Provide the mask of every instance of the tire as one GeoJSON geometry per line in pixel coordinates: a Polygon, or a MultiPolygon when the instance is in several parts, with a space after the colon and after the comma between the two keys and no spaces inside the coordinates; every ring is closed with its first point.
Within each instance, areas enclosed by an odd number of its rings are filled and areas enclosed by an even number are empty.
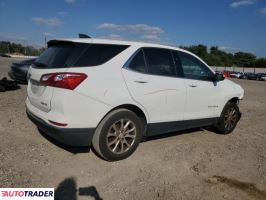
{"type": "Polygon", "coordinates": [[[241,114],[238,107],[236,103],[232,102],[228,102],[225,106],[217,123],[215,126],[217,132],[221,134],[228,134],[232,132],[235,128],[237,124],[241,117],[241,114]],[[228,117],[231,116],[230,118],[228,117]]]}
{"type": "Polygon", "coordinates": [[[6,88],[2,85],[0,85],[0,92],[5,92],[6,90],[6,88]]]}
{"type": "Polygon", "coordinates": [[[96,152],[104,159],[108,161],[115,161],[124,159],[128,157],[135,151],[139,144],[141,140],[142,136],[141,130],[142,126],[141,121],[137,115],[131,111],[124,109],[117,109],[107,114],[97,127],[92,140],[92,144],[96,152]]]}

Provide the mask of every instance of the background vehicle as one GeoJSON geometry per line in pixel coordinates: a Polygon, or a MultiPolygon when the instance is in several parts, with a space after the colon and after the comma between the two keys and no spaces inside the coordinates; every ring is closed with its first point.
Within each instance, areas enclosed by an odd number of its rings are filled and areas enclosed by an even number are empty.
{"type": "Polygon", "coordinates": [[[261,73],[257,74],[258,76],[258,80],[262,81],[266,81],[266,73],[261,73]]]}
{"type": "Polygon", "coordinates": [[[239,72],[231,72],[230,75],[230,77],[236,78],[240,78],[241,77],[243,73],[239,72]]]}
{"type": "Polygon", "coordinates": [[[11,78],[16,81],[20,83],[27,83],[27,73],[30,66],[36,59],[36,58],[32,59],[28,59],[20,62],[16,62],[12,64],[11,69],[8,74],[10,78],[11,78]]]}
{"type": "Polygon", "coordinates": [[[230,76],[230,72],[228,71],[223,71],[223,74],[225,78],[231,77],[230,76]]]}
{"type": "Polygon", "coordinates": [[[81,146],[87,146],[92,144],[98,154],[107,160],[119,160],[130,156],[136,149],[142,137],[154,135],[191,128],[209,126],[214,126],[218,132],[225,134],[232,132],[241,116],[237,104],[239,100],[243,98],[244,92],[240,86],[228,80],[224,80],[223,76],[215,73],[206,63],[192,53],[178,48],[153,44],[113,40],[87,39],[71,39],[69,40],[55,40],[49,41],[48,48],[34,63],[29,70],[28,96],[26,103],[28,117],[45,133],[68,145],[81,146]]]}
{"type": "Polygon", "coordinates": [[[247,79],[252,80],[258,80],[258,75],[254,73],[246,73],[245,75],[247,79]]]}
{"type": "Polygon", "coordinates": [[[11,56],[8,54],[0,53],[0,57],[6,57],[10,58],[11,56]]]}
{"type": "Polygon", "coordinates": [[[247,79],[246,73],[242,73],[239,78],[240,79],[247,79]]]}

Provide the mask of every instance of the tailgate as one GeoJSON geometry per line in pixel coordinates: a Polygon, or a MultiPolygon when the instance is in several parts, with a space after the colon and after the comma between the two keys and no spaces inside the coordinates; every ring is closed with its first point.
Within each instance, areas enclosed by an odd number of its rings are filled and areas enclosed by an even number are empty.
{"type": "Polygon", "coordinates": [[[51,109],[51,101],[53,94],[53,87],[45,86],[40,82],[40,79],[43,74],[58,72],[63,72],[67,70],[66,68],[54,69],[36,69],[31,67],[29,70],[28,75],[29,78],[28,83],[27,94],[28,92],[28,98],[32,105],[36,107],[45,112],[49,112],[51,109]]]}
{"type": "Polygon", "coordinates": [[[36,107],[45,112],[49,112],[51,109],[51,102],[53,94],[54,88],[43,84],[40,81],[42,75],[52,73],[65,72],[68,68],[71,63],[76,57],[75,52],[79,54],[75,47],[75,44],[71,42],[57,41],[51,41],[47,44],[49,48],[44,51],[34,62],[29,69],[28,74],[28,89],[27,87],[28,98],[32,105],[36,107]]]}

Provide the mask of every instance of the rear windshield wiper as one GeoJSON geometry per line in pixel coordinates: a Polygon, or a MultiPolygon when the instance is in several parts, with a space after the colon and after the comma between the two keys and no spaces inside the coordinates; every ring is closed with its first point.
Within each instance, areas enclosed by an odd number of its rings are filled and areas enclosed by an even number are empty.
{"type": "Polygon", "coordinates": [[[34,65],[40,67],[45,68],[49,67],[45,64],[40,62],[33,62],[34,65]]]}

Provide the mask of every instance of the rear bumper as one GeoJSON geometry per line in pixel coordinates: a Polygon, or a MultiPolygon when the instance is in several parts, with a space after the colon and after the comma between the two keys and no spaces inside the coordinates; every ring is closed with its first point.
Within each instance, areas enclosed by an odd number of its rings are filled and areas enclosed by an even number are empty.
{"type": "Polygon", "coordinates": [[[90,146],[93,136],[95,129],[96,128],[61,128],[52,126],[48,124],[43,120],[36,116],[27,109],[26,112],[29,119],[42,131],[46,134],[60,142],[67,145],[74,146],[90,146]]]}

